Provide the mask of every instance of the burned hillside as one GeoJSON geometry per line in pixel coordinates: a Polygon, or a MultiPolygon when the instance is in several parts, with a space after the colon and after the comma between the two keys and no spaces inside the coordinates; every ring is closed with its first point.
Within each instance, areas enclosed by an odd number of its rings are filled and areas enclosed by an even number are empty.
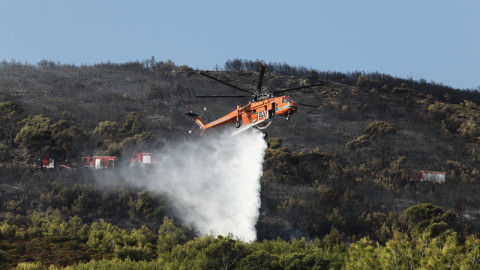
{"type": "MultiPolygon", "coordinates": [[[[293,100],[319,107],[301,107],[289,120],[276,116],[268,130],[268,148],[265,152],[261,185],[261,208],[256,228],[258,240],[325,237],[334,227],[342,237],[351,241],[366,236],[383,243],[392,238],[395,231],[408,227],[401,213],[410,207],[423,203],[431,203],[445,210],[445,225],[462,233],[478,232],[480,223],[478,195],[480,174],[477,168],[480,157],[480,92],[469,90],[461,90],[438,84],[392,77],[384,74],[324,72],[284,64],[234,59],[228,61],[223,68],[209,73],[227,82],[246,89],[255,88],[259,66],[267,64],[263,90],[271,91],[319,83],[324,85],[290,93],[293,100]],[[409,181],[413,170],[426,170],[446,172],[445,184],[409,181]]],[[[192,140],[196,135],[188,133],[195,124],[185,113],[191,111],[198,113],[204,121],[213,121],[235,109],[237,105],[249,103],[250,99],[196,99],[196,95],[234,95],[235,90],[197,74],[199,70],[152,59],[121,64],[104,63],[88,66],[76,66],[44,61],[35,65],[13,62],[0,62],[0,108],[1,112],[0,157],[2,174],[0,178],[1,218],[25,227],[34,210],[51,214],[55,211],[66,217],[78,215],[85,223],[103,220],[125,228],[140,228],[143,223],[158,230],[164,215],[175,217],[169,198],[139,189],[131,190],[122,185],[100,192],[94,179],[98,172],[77,170],[38,170],[33,167],[35,160],[46,155],[68,156],[75,160],[87,155],[115,155],[127,167],[132,152],[170,149],[175,142],[192,140]]]]}

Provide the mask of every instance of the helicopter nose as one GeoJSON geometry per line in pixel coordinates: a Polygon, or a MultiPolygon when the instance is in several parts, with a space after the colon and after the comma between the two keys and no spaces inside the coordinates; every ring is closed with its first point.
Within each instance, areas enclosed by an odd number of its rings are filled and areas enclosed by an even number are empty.
{"type": "Polygon", "coordinates": [[[287,106],[288,108],[286,112],[286,114],[287,118],[292,115],[296,113],[298,108],[298,104],[296,102],[292,101],[288,102],[287,101],[287,106]]]}
{"type": "Polygon", "coordinates": [[[291,111],[296,112],[298,108],[299,105],[294,101],[291,101],[291,104],[288,105],[292,106],[291,109],[291,111]]]}

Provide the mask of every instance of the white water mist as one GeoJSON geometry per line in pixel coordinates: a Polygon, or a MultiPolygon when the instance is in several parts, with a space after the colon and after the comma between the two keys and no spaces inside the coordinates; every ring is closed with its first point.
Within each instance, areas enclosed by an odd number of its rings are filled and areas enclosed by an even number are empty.
{"type": "Polygon", "coordinates": [[[256,234],[255,225],[259,215],[260,201],[260,182],[264,153],[267,146],[263,138],[263,134],[257,131],[247,131],[232,137],[227,132],[214,134],[208,134],[198,140],[186,141],[170,147],[162,163],[150,174],[146,176],[146,181],[135,184],[151,191],[166,194],[171,200],[178,216],[182,219],[183,223],[196,231],[201,235],[211,232],[221,235],[226,235],[230,233],[244,241],[256,241],[256,234]]]}

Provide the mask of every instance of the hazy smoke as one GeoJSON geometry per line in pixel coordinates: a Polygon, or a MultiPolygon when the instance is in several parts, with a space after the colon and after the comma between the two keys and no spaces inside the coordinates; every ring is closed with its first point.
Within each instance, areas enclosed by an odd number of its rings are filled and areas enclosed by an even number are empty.
{"type": "Polygon", "coordinates": [[[223,235],[230,233],[246,242],[256,240],[256,234],[255,225],[259,215],[260,199],[260,184],[259,179],[262,173],[262,168],[264,153],[267,146],[261,133],[257,131],[247,131],[231,137],[229,132],[213,134],[207,134],[199,139],[183,142],[173,146],[168,151],[163,153],[167,156],[159,167],[146,177],[147,180],[140,185],[152,191],[165,194],[172,200],[175,210],[184,223],[197,231],[201,235],[211,232],[223,235]]]}

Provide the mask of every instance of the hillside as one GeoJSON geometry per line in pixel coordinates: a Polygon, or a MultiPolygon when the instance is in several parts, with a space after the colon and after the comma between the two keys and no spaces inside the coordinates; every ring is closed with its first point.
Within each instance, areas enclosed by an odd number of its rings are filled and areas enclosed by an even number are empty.
{"type": "MultiPolygon", "coordinates": [[[[278,116],[269,128],[269,147],[265,153],[261,183],[261,201],[260,216],[256,225],[258,240],[323,237],[337,228],[341,239],[352,242],[365,236],[385,244],[397,229],[405,227],[403,212],[414,205],[429,203],[441,207],[449,216],[449,227],[461,234],[477,233],[480,228],[480,217],[478,196],[480,176],[478,169],[480,134],[480,92],[454,89],[447,86],[378,74],[323,72],[271,62],[267,68],[263,90],[270,91],[324,82],[324,86],[302,90],[291,94],[294,100],[320,107],[303,107],[288,121],[278,116]],[[409,182],[413,170],[446,171],[446,183],[409,182]]],[[[235,90],[201,76],[187,66],[177,66],[171,62],[158,62],[152,60],[119,64],[106,63],[90,66],[70,66],[46,61],[33,65],[5,61],[0,64],[0,103],[2,112],[0,146],[1,169],[0,184],[0,213],[6,222],[27,226],[34,210],[41,212],[58,210],[63,217],[79,216],[86,223],[104,220],[125,229],[140,228],[143,224],[157,232],[165,214],[176,219],[174,208],[165,196],[119,185],[103,189],[92,179],[101,177],[90,171],[43,171],[31,168],[34,160],[45,155],[66,155],[73,157],[94,154],[120,156],[126,162],[133,151],[148,151],[152,149],[166,149],[177,142],[191,140],[195,135],[188,132],[194,125],[184,112],[193,111],[199,113],[204,121],[212,121],[234,109],[237,105],[247,103],[249,99],[197,99],[194,95],[237,94],[235,90]]],[[[242,88],[254,89],[257,84],[259,61],[230,60],[222,71],[211,71],[212,75],[242,88]]],[[[187,239],[195,233],[185,229],[187,239]]],[[[79,261],[102,257],[91,255],[79,261]]],[[[114,249],[103,249],[110,257],[114,249]]],[[[80,245],[81,250],[93,251],[80,245]]]]}

